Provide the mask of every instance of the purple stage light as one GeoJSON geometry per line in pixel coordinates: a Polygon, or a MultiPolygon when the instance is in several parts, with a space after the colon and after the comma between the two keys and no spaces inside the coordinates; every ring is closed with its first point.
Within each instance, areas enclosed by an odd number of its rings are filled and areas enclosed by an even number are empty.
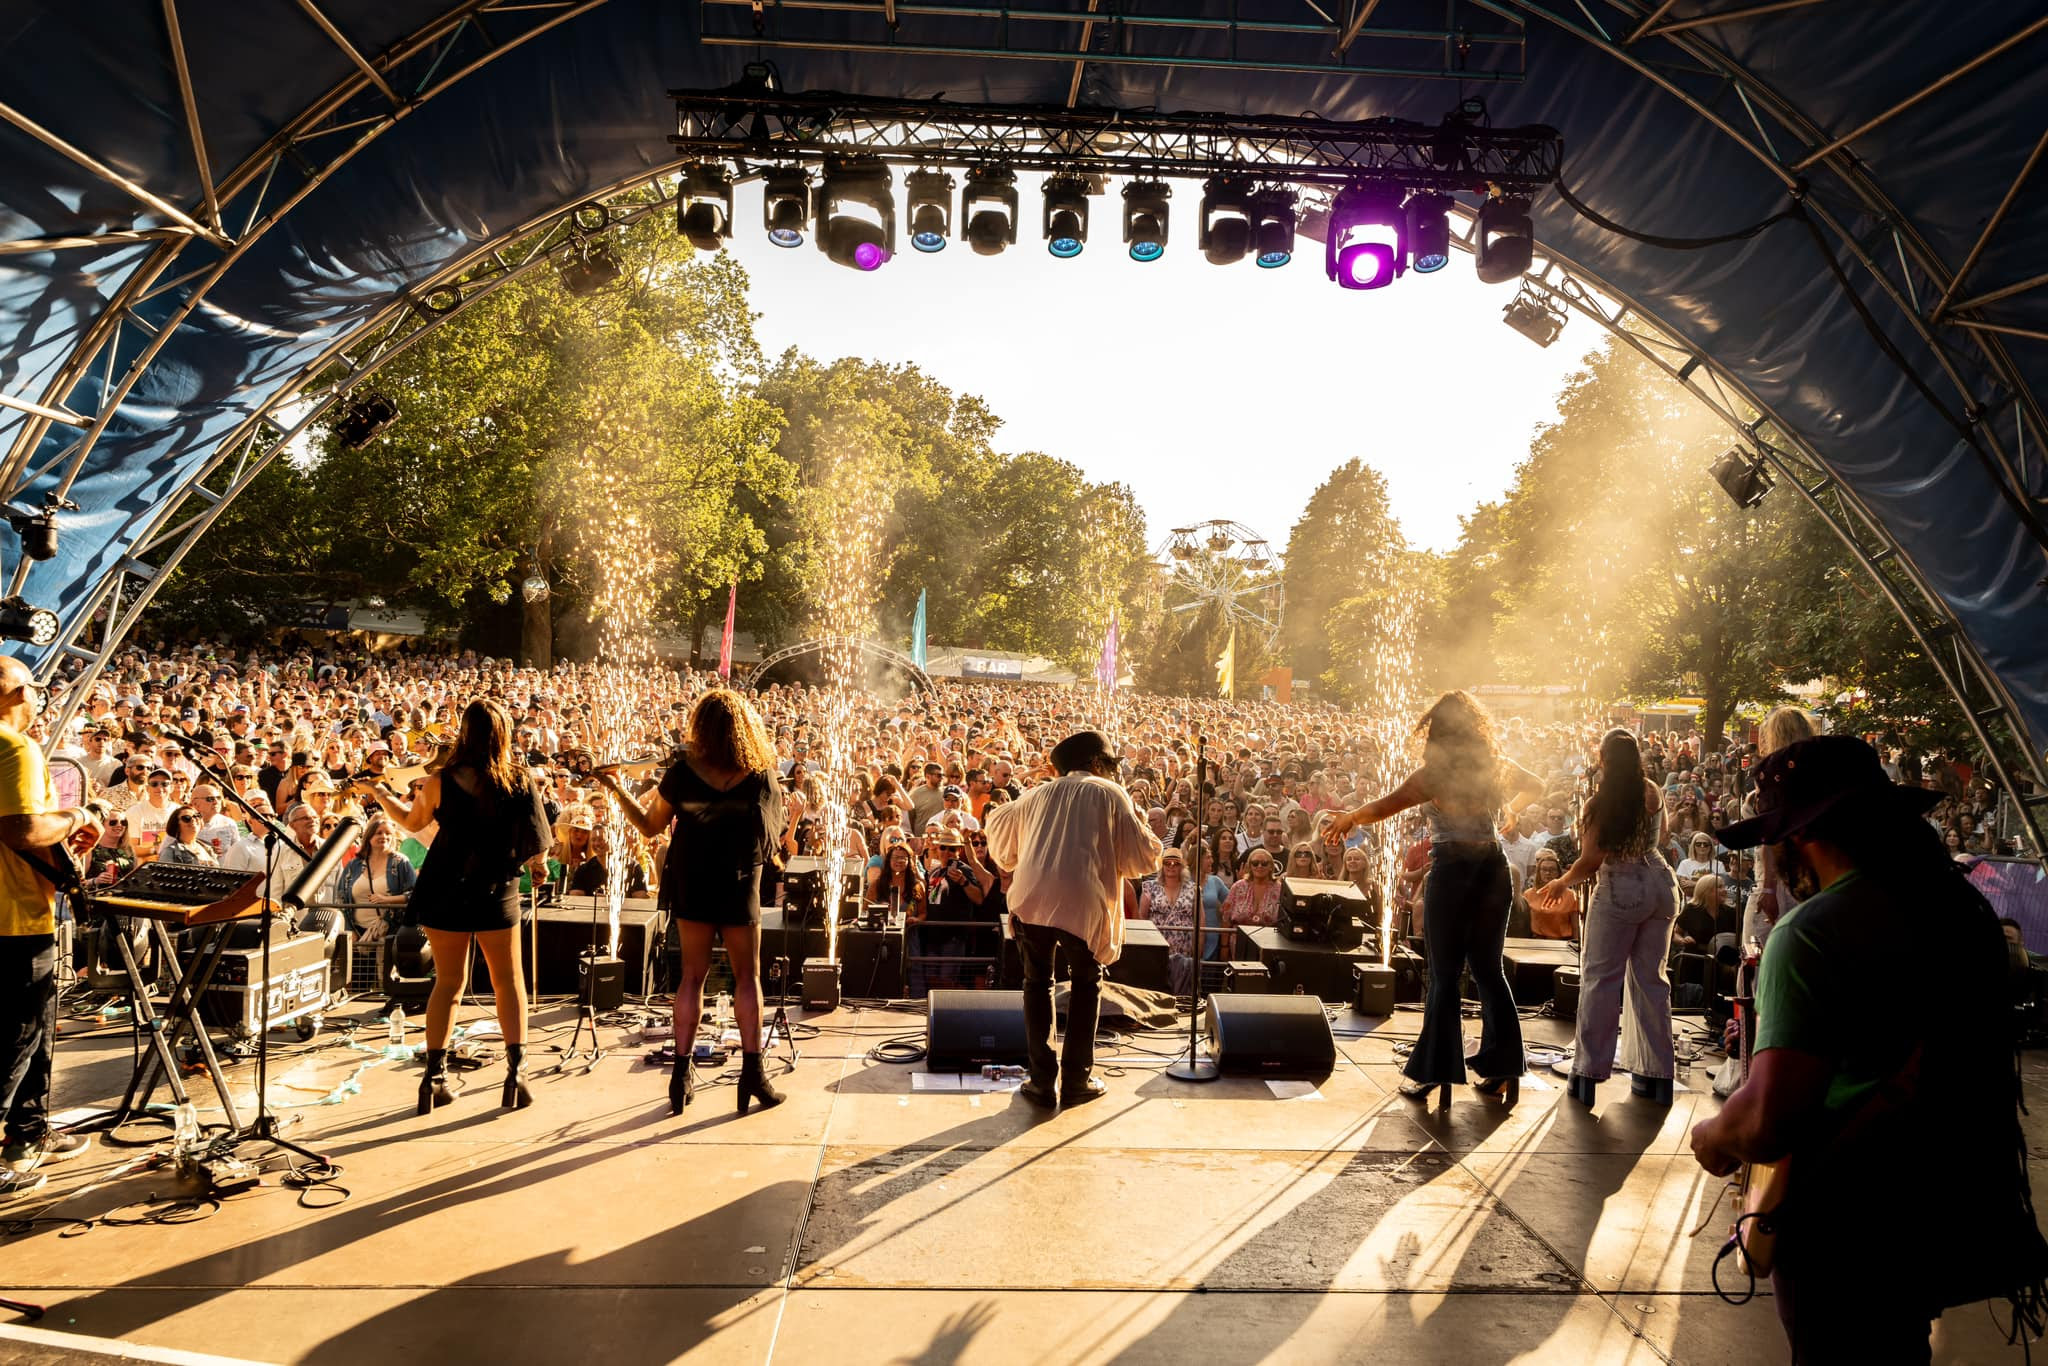
{"type": "Polygon", "coordinates": [[[854,253],[854,266],[863,271],[874,271],[890,259],[890,253],[880,244],[863,242],[856,247],[854,253]]]}
{"type": "Polygon", "coordinates": [[[1396,278],[1396,249],[1392,244],[1381,242],[1361,242],[1348,245],[1341,250],[1339,257],[1340,283],[1347,289],[1373,289],[1386,286],[1396,278]]]}

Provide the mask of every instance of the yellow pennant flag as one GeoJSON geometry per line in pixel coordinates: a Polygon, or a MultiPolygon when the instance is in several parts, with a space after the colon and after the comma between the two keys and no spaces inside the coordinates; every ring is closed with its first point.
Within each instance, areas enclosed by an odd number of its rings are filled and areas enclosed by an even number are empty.
{"type": "Polygon", "coordinates": [[[1234,698],[1234,649],[1235,635],[1233,626],[1225,648],[1217,661],[1217,680],[1219,697],[1234,698]]]}

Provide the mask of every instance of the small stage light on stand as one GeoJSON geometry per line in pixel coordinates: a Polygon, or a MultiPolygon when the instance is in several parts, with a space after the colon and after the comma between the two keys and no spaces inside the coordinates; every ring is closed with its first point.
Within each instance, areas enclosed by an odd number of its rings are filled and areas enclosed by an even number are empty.
{"type": "Polygon", "coordinates": [[[1542,347],[1549,347],[1560,334],[1567,320],[1567,314],[1561,302],[1547,290],[1526,282],[1517,295],[1504,309],[1504,318],[1509,326],[1542,347]]]}

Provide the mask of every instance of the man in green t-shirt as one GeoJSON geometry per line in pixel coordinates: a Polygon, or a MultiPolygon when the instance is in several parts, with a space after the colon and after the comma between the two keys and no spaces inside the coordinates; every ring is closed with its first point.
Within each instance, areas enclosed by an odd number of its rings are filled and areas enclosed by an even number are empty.
{"type": "Polygon", "coordinates": [[[1954,864],[1924,816],[1940,793],[1892,784],[1872,747],[1852,737],[1824,736],[1776,750],[1757,769],[1756,817],[1715,833],[1731,849],[1773,844],[1776,864],[1800,903],[1779,921],[1766,945],[1755,993],[1756,1033],[1747,1081],[1692,1133],[1692,1151],[1706,1170],[1724,1176],[1745,1163],[1788,1162],[1785,1200],[1769,1221],[1777,1236],[1772,1288],[1797,1362],[1927,1362],[1929,1325],[1945,1308],[2017,1292],[2048,1274],[2048,1252],[2027,1208],[2013,1085],[2013,1026],[2006,1004],[2006,953],[1995,915],[1954,864]]]}

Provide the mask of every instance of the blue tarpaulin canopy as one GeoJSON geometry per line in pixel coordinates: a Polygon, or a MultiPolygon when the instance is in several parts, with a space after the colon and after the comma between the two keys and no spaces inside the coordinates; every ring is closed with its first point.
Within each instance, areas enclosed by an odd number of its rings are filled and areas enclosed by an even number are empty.
{"type": "Polygon", "coordinates": [[[1549,124],[1563,133],[1565,181],[1589,208],[1642,234],[1705,237],[1806,203],[1867,321],[1798,222],[1707,249],[1678,250],[1606,231],[1547,192],[1535,205],[1540,244],[1671,342],[1683,379],[1715,379],[1770,420],[1760,438],[1806,455],[1838,483],[1861,554],[1881,562],[1972,712],[2016,726],[2035,774],[2048,731],[2048,605],[2043,596],[2041,394],[2048,363],[2048,170],[2032,174],[2048,140],[2048,7],[2035,0],[1551,0],[1040,0],[1001,23],[972,4],[847,0],[755,10],[743,0],[311,0],[259,7],[130,0],[63,6],[16,1],[0,22],[0,478],[24,508],[63,487],[82,509],[64,518],[61,552],[9,584],[61,613],[67,643],[123,583],[130,600],[238,474],[222,443],[262,434],[249,423],[424,282],[580,202],[673,165],[671,88],[726,86],[749,58],[772,59],[784,88],[1006,102],[1437,121],[1462,93],[1483,93],[1495,125],[1549,124]]]}

